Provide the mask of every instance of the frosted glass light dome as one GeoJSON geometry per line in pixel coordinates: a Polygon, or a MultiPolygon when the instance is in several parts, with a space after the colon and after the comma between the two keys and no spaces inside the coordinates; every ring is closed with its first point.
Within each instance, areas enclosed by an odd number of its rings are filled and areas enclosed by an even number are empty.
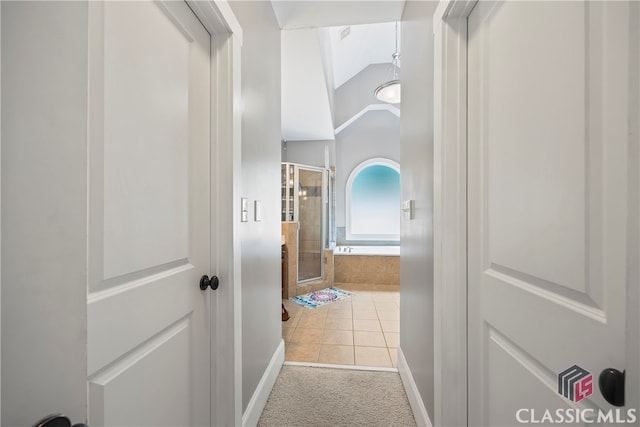
{"type": "Polygon", "coordinates": [[[378,100],[389,103],[401,103],[401,85],[399,80],[391,80],[379,86],[375,89],[374,94],[378,100]]]}

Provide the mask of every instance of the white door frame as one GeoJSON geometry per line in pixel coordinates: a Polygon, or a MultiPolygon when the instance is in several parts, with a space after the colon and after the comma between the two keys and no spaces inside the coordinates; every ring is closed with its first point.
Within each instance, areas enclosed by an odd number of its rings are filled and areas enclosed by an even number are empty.
{"type": "Polygon", "coordinates": [[[211,390],[211,424],[217,426],[242,425],[242,379],[241,290],[240,213],[240,202],[241,164],[241,64],[242,29],[226,0],[210,0],[206,2],[187,0],[189,5],[211,35],[211,91],[211,121],[212,127],[211,140],[211,233],[211,274],[220,277],[220,288],[211,294],[211,319],[212,323],[211,358],[212,367],[211,390]]]}
{"type": "Polygon", "coordinates": [[[434,425],[467,426],[467,167],[466,111],[467,105],[466,87],[467,73],[467,19],[477,0],[441,0],[434,15],[434,219],[434,425]]]}
{"type": "MultiPolygon", "coordinates": [[[[467,194],[467,60],[467,19],[478,0],[440,0],[434,16],[434,183],[434,425],[462,426],[467,424],[467,194]]],[[[631,273],[634,264],[628,265],[628,282],[630,299],[628,303],[627,360],[637,360],[640,355],[640,329],[637,324],[640,293],[633,281],[638,272],[631,273]]],[[[629,407],[634,407],[640,399],[639,385],[633,383],[639,375],[637,366],[628,364],[628,376],[627,400],[629,407]]],[[[636,182],[628,194],[629,200],[637,205],[640,184],[636,182]]],[[[631,8],[636,22],[640,21],[640,8],[636,6],[631,8]]],[[[640,161],[637,149],[630,161],[637,168],[640,161]]],[[[640,48],[638,52],[631,52],[631,61],[640,62],[640,48]]],[[[639,117],[634,129],[637,133],[639,117]]],[[[631,217],[630,222],[638,220],[631,217]]]]}

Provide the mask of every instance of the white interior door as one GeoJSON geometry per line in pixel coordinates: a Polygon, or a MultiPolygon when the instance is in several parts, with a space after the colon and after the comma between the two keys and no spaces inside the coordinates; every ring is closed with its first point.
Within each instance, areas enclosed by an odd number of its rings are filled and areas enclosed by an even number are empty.
{"type": "Polygon", "coordinates": [[[210,380],[211,376],[209,308],[211,291],[201,291],[198,285],[201,276],[210,273],[210,36],[186,3],[172,2],[107,2],[90,4],[90,201],[88,331],[88,370],[89,422],[91,426],[178,426],[210,425],[210,380]]]}
{"type": "MultiPolygon", "coordinates": [[[[468,187],[469,425],[514,426],[520,419],[551,423],[543,415],[548,408],[556,424],[560,418],[555,409],[592,409],[585,416],[613,409],[598,390],[598,377],[605,368],[627,369],[626,344],[627,240],[638,236],[627,236],[629,64],[629,4],[624,2],[506,2],[480,1],[468,19],[468,187]],[[575,394],[564,397],[558,390],[558,375],[575,364],[585,371],[560,383],[575,394]]],[[[624,411],[620,419],[633,420],[624,411]]]]}

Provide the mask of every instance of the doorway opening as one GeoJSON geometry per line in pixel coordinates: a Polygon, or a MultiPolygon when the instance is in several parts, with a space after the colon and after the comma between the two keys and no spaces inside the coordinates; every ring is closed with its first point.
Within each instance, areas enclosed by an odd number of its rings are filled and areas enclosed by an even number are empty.
{"type": "MultiPolygon", "coordinates": [[[[282,31],[282,100],[283,276],[283,302],[291,317],[282,324],[287,362],[373,367],[396,370],[399,343],[400,197],[400,103],[390,104],[376,99],[374,89],[388,80],[399,33],[395,22],[282,31]],[[307,182],[317,170],[325,171],[321,188],[307,182]],[[334,303],[314,304],[313,298],[330,299],[339,294],[334,303]]],[[[314,182],[320,184],[320,174],[314,182]]]]}

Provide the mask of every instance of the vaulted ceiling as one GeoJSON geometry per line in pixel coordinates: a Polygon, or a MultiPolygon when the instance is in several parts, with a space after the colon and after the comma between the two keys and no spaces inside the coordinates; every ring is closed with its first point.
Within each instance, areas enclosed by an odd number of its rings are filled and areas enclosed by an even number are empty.
{"type": "MultiPolygon", "coordinates": [[[[391,62],[391,55],[395,50],[396,36],[395,21],[400,21],[405,0],[381,1],[329,1],[323,0],[299,1],[288,1],[272,0],[272,6],[283,32],[282,37],[282,139],[287,140],[334,140],[336,128],[343,123],[333,123],[333,103],[334,91],[370,65],[391,62]]],[[[371,93],[375,87],[367,88],[371,93]]]]}
{"type": "MultiPolygon", "coordinates": [[[[388,63],[392,60],[392,54],[395,50],[395,36],[396,32],[395,21],[386,23],[342,26],[329,28],[330,42],[332,57],[334,88],[337,88],[371,64],[388,63]]],[[[400,44],[400,35],[398,30],[398,44],[400,44]]]]}

